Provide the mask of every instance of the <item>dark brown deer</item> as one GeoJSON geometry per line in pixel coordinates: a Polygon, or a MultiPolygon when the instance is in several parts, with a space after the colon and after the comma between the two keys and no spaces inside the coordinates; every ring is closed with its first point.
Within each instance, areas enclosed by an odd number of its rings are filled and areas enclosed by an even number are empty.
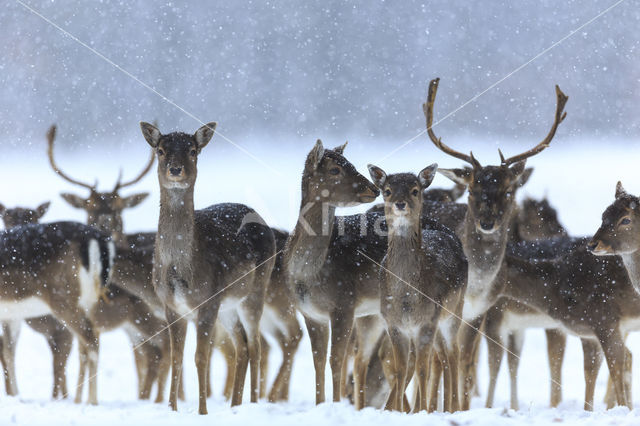
{"type": "Polygon", "coordinates": [[[121,173],[116,184],[112,191],[102,192],[97,191],[97,182],[93,185],[74,179],[60,169],[54,159],[53,150],[56,133],[56,126],[52,125],[47,134],[48,146],[48,157],[52,168],[60,177],[73,184],[90,190],[89,196],[85,198],[72,193],[62,193],[61,196],[73,207],[84,210],[87,214],[87,224],[112,235],[115,243],[119,245],[126,240],[123,230],[122,215],[122,210],[138,206],[149,194],[145,192],[123,197],[119,194],[120,190],[135,184],[141,180],[150,170],[155,158],[153,151],[148,162],[142,171],[134,178],[126,182],[121,182],[121,173]]]}
{"type": "Polygon", "coordinates": [[[415,370],[419,395],[414,411],[427,410],[427,384],[431,353],[438,330],[442,343],[442,354],[448,365],[444,379],[445,410],[454,411],[458,410],[457,389],[457,373],[458,355],[456,342],[464,298],[467,276],[467,264],[460,241],[453,232],[443,227],[436,229],[423,229],[422,218],[423,192],[430,184],[436,172],[437,165],[433,164],[416,175],[409,173],[387,175],[383,170],[375,166],[369,166],[372,179],[383,195],[385,203],[385,214],[388,230],[388,249],[381,266],[380,307],[391,341],[394,363],[394,380],[391,385],[395,392],[394,409],[403,411],[405,384],[414,371],[408,371],[409,353],[413,347],[416,353],[415,370]]]}
{"type": "MultiPolygon", "coordinates": [[[[316,380],[316,404],[325,401],[324,375],[328,348],[329,328],[331,332],[331,351],[330,360],[333,388],[333,401],[339,401],[346,373],[343,368],[355,318],[370,315],[379,315],[378,266],[368,258],[380,263],[386,249],[386,237],[381,234],[379,226],[384,217],[378,213],[370,213],[347,216],[336,216],[335,209],[339,207],[373,202],[379,193],[376,187],[357,171],[353,165],[343,156],[344,145],[331,150],[325,149],[319,139],[306,158],[302,179],[302,195],[299,218],[286,246],[284,260],[291,291],[295,295],[297,307],[304,316],[312,347],[316,380]]],[[[355,383],[364,383],[357,378],[355,383]]],[[[357,395],[363,396],[356,390],[357,395]]]]}
{"type": "Polygon", "coordinates": [[[523,153],[506,159],[500,151],[501,162],[500,166],[483,166],[471,154],[467,155],[452,149],[441,141],[432,130],[433,110],[439,79],[431,80],[427,101],[423,106],[428,135],[436,147],[447,154],[470,164],[472,168],[456,169],[439,169],[440,172],[458,184],[465,185],[469,192],[468,206],[463,224],[457,231],[462,241],[469,267],[468,283],[463,311],[463,318],[471,323],[472,327],[461,327],[460,346],[460,372],[462,379],[462,410],[468,410],[472,385],[472,372],[474,363],[477,332],[488,309],[496,303],[504,285],[505,275],[504,258],[509,235],[509,226],[515,207],[515,195],[525,170],[526,159],[539,153],[549,146],[559,125],[567,115],[563,111],[568,98],[556,85],[557,101],[554,122],[547,136],[535,147],[523,153]]]}
{"type": "Polygon", "coordinates": [[[259,389],[260,341],[260,319],[262,315],[265,293],[275,259],[275,242],[273,234],[255,211],[241,204],[217,204],[202,210],[194,210],[194,185],[196,180],[198,155],[212,138],[216,124],[212,123],[203,126],[192,135],[178,132],[162,135],[154,125],[142,122],[141,126],[142,134],[158,156],[158,176],[161,200],[153,270],[153,286],[165,306],[171,339],[172,367],[170,401],[171,408],[177,411],[177,391],[181,375],[187,320],[195,319],[197,332],[196,364],[199,384],[199,414],[206,414],[207,378],[215,323],[218,319],[229,331],[234,340],[237,360],[232,405],[241,404],[248,361],[250,365],[251,387],[251,402],[257,402],[259,389]]]}
{"type": "Polygon", "coordinates": [[[94,307],[107,284],[110,277],[113,257],[115,253],[113,244],[107,236],[87,226],[72,222],[60,222],[44,225],[27,225],[15,227],[0,234],[0,320],[17,320],[51,314],[75,334],[80,344],[80,352],[85,355],[89,373],[89,403],[97,405],[97,373],[98,351],[96,332],[88,313],[94,307]]]}
{"type": "MultiPolygon", "coordinates": [[[[26,324],[45,337],[52,353],[54,380],[52,398],[63,398],[67,396],[66,375],[66,363],[72,348],[73,334],[51,315],[26,319],[26,324]]],[[[16,344],[20,327],[20,321],[3,323],[2,354],[2,361],[7,395],[17,395],[18,391],[15,373],[15,354],[16,344]]],[[[4,223],[5,229],[10,229],[17,226],[37,223],[46,212],[51,203],[45,202],[34,209],[18,207],[8,209],[0,204],[0,216],[4,223]]]]}

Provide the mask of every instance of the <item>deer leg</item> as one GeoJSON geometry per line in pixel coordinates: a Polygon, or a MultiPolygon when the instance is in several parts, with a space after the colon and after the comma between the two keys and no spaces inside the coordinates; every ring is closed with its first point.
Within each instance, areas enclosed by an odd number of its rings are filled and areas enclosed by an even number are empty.
{"type": "Polygon", "coordinates": [[[495,391],[497,383],[497,379],[500,369],[504,353],[503,344],[503,340],[499,329],[502,318],[502,312],[498,312],[498,309],[494,307],[487,315],[487,319],[485,323],[485,330],[487,346],[489,373],[489,383],[485,407],[490,409],[493,405],[495,396],[495,391]]]}
{"type": "Polygon", "coordinates": [[[630,406],[625,390],[624,381],[625,353],[625,346],[621,335],[617,327],[612,330],[604,330],[599,333],[599,340],[602,347],[611,377],[613,381],[618,405],[630,406]]]}
{"type": "Polygon", "coordinates": [[[236,349],[233,344],[230,337],[226,337],[221,347],[221,351],[225,359],[226,364],[227,368],[227,372],[224,387],[223,394],[226,400],[230,401],[232,397],[236,371],[236,349]]]}
{"type": "Polygon", "coordinates": [[[187,322],[169,308],[167,306],[166,311],[167,321],[169,325],[169,330],[171,346],[171,379],[169,399],[169,405],[173,411],[177,411],[178,388],[182,379],[182,369],[187,322]]]}
{"type": "Polygon", "coordinates": [[[53,360],[54,383],[53,396],[54,399],[61,398],[65,398],[67,395],[66,372],[66,364],[72,348],[73,338],[73,334],[61,324],[58,322],[58,329],[46,339],[51,349],[53,360]]]}
{"type": "MultiPolygon", "coordinates": [[[[438,407],[440,384],[443,371],[442,364],[440,358],[441,353],[439,349],[432,351],[430,360],[431,366],[429,377],[430,389],[428,393],[428,397],[429,399],[427,408],[428,412],[433,412],[437,411],[438,407]]],[[[414,401],[414,408],[419,404],[419,391],[414,391],[415,396],[414,401]]],[[[415,386],[415,390],[419,387],[415,386]]]]}
{"type": "Polygon", "coordinates": [[[76,390],[76,395],[74,401],[76,404],[80,404],[82,401],[82,397],[86,372],[87,368],[87,359],[88,357],[86,347],[83,345],[79,345],[79,369],[76,390]]]}
{"type": "Polygon", "coordinates": [[[260,342],[261,350],[260,360],[259,389],[259,398],[263,400],[266,396],[267,390],[268,372],[269,356],[271,347],[263,335],[260,335],[261,344],[260,342]]]}
{"type": "Polygon", "coordinates": [[[328,340],[329,328],[324,324],[315,321],[305,316],[305,321],[311,344],[314,366],[315,372],[316,394],[316,404],[322,404],[325,400],[325,380],[324,378],[326,365],[326,361],[328,349],[328,340]]]}
{"type": "Polygon", "coordinates": [[[143,382],[141,391],[138,397],[143,400],[148,400],[151,396],[151,392],[153,385],[157,380],[162,363],[162,349],[151,342],[147,342],[143,345],[144,349],[144,355],[145,359],[144,365],[145,371],[143,375],[143,382]]]}
{"type": "Polygon", "coordinates": [[[409,351],[410,351],[410,339],[405,335],[396,327],[390,327],[389,332],[393,354],[393,386],[395,389],[395,400],[391,407],[394,410],[399,411],[403,411],[405,385],[407,380],[409,351]]]}
{"type": "Polygon", "coordinates": [[[602,351],[599,343],[595,340],[582,338],[581,341],[583,349],[584,363],[585,391],[584,411],[593,411],[594,395],[597,376],[602,362],[602,351]]]}
{"type": "Polygon", "coordinates": [[[566,334],[558,329],[547,329],[545,330],[547,341],[548,357],[550,366],[551,382],[550,403],[551,407],[557,407],[562,400],[562,368],[566,343],[566,334]]]}
{"type": "Polygon", "coordinates": [[[134,348],[133,352],[134,356],[134,360],[137,376],[138,382],[137,380],[138,388],[138,398],[143,400],[142,396],[143,390],[144,376],[146,372],[145,363],[145,358],[144,351],[140,348],[135,348],[135,342],[134,344],[134,348]]]}
{"type": "Polygon", "coordinates": [[[524,341],[524,332],[519,330],[513,332],[509,335],[508,344],[509,351],[507,354],[507,359],[509,368],[511,397],[511,409],[515,410],[519,410],[519,405],[517,383],[518,370],[520,358],[524,341]]]}
{"type": "Polygon", "coordinates": [[[342,376],[348,347],[354,322],[353,312],[342,312],[334,312],[331,319],[331,334],[330,363],[332,376],[333,392],[333,402],[340,402],[341,398],[341,391],[343,386],[344,380],[342,376]]]}
{"type": "Polygon", "coordinates": [[[18,338],[21,326],[21,321],[8,321],[2,323],[3,334],[4,338],[3,351],[4,365],[5,383],[7,395],[12,396],[18,395],[17,379],[15,369],[15,354],[17,339],[18,338]]]}
{"type": "Polygon", "coordinates": [[[162,356],[159,368],[158,376],[157,381],[157,394],[156,398],[154,402],[159,403],[163,402],[164,396],[164,392],[167,378],[169,374],[171,364],[171,360],[168,336],[168,331],[164,330],[161,334],[162,334],[162,356]]]}
{"type": "Polygon", "coordinates": [[[296,352],[300,341],[302,337],[302,331],[299,326],[298,322],[294,317],[295,324],[290,322],[287,334],[278,332],[276,336],[281,349],[283,358],[282,363],[275,379],[268,397],[269,402],[283,401],[287,401],[289,396],[289,385],[293,361],[296,352]]]}
{"type": "Polygon", "coordinates": [[[481,316],[470,322],[470,324],[465,324],[460,327],[458,334],[459,354],[460,352],[459,363],[459,381],[461,382],[460,389],[460,409],[465,411],[469,410],[474,378],[473,373],[478,340],[478,331],[484,318],[481,316]]]}
{"type": "Polygon", "coordinates": [[[211,354],[214,338],[214,327],[218,312],[219,304],[212,303],[207,306],[203,306],[198,310],[196,326],[197,338],[195,361],[198,376],[199,392],[199,414],[202,415],[208,414],[207,409],[207,396],[208,370],[211,358],[211,354]]]}

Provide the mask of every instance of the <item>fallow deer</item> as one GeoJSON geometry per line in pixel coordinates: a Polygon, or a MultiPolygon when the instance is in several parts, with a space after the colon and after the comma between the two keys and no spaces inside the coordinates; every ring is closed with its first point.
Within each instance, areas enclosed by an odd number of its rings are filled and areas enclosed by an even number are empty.
{"type": "MultiPolygon", "coordinates": [[[[57,127],[53,124],[47,132],[48,156],[52,169],[66,181],[91,190],[88,199],[74,194],[64,193],[60,195],[73,206],[87,212],[87,224],[111,235],[113,240],[118,247],[118,254],[115,260],[114,271],[126,270],[127,274],[116,273],[113,284],[127,290],[138,285],[151,287],[151,271],[154,239],[154,234],[148,233],[124,234],[122,215],[124,209],[135,207],[147,197],[148,193],[144,192],[125,197],[120,196],[119,191],[140,181],[150,170],[155,158],[153,151],[145,168],[132,180],[122,183],[120,175],[114,189],[109,192],[99,192],[96,188],[98,184],[90,185],[70,177],[55,162],[53,151],[57,127]],[[134,279],[142,280],[139,284],[133,283],[134,279]]],[[[150,303],[146,299],[138,300],[132,294],[122,295],[118,292],[110,292],[118,295],[100,309],[100,314],[95,316],[96,325],[99,331],[111,330],[115,327],[123,327],[132,342],[138,377],[138,396],[142,399],[148,399],[151,384],[146,378],[156,376],[155,365],[163,365],[169,356],[168,347],[168,332],[161,332],[151,340],[148,339],[158,333],[165,314],[155,311],[160,317],[147,318],[145,313],[154,312],[150,307],[139,304],[150,303]],[[126,306],[114,306],[122,302],[126,306]],[[137,344],[142,341],[146,342],[142,346],[137,344]],[[136,318],[136,314],[144,315],[136,318]]],[[[162,401],[166,369],[162,367],[158,377],[158,391],[157,402],[162,401]]]]}
{"type": "Polygon", "coordinates": [[[504,258],[509,235],[509,226],[515,205],[515,195],[524,172],[526,159],[539,153],[547,147],[553,138],[559,125],[567,115],[563,111],[568,98],[556,85],[557,102],[554,122],[547,136],[535,147],[525,152],[505,159],[500,151],[501,162],[500,166],[482,166],[473,154],[467,155],[452,149],[441,141],[432,130],[433,110],[439,79],[435,79],[430,82],[427,101],[423,106],[426,122],[427,133],[435,146],[445,153],[470,164],[472,168],[456,169],[439,169],[440,172],[458,184],[465,185],[469,191],[468,206],[462,226],[457,230],[463,244],[469,267],[468,283],[462,317],[472,325],[460,328],[461,332],[459,337],[462,386],[462,401],[461,408],[466,411],[469,407],[473,364],[477,333],[487,310],[496,303],[504,283],[505,273],[504,258]]]}
{"type": "Polygon", "coordinates": [[[372,179],[383,195],[385,203],[385,214],[388,231],[388,247],[380,271],[380,307],[391,341],[394,363],[394,380],[391,385],[395,392],[394,409],[402,411],[405,384],[410,373],[407,369],[411,347],[416,351],[415,370],[419,395],[414,411],[427,410],[427,385],[431,351],[437,331],[442,340],[442,357],[447,360],[448,366],[444,379],[445,389],[445,410],[454,411],[458,410],[457,391],[457,338],[467,278],[467,263],[460,241],[453,232],[444,227],[433,229],[423,229],[422,218],[423,192],[430,184],[436,172],[437,165],[433,164],[416,175],[409,173],[388,175],[381,169],[370,164],[369,168],[372,179]]]}
{"type": "MultiPolygon", "coordinates": [[[[26,323],[36,331],[44,336],[52,352],[53,368],[53,398],[63,398],[67,396],[66,375],[66,363],[72,348],[73,334],[51,315],[26,319],[26,323]]],[[[8,395],[17,395],[18,391],[15,373],[15,351],[20,325],[19,321],[3,323],[2,354],[2,363],[4,374],[6,391],[8,395]]],[[[37,223],[49,208],[50,202],[45,202],[34,209],[18,207],[7,209],[0,203],[0,216],[3,220],[5,229],[10,229],[17,226],[37,223]]]]}
{"type": "MultiPolygon", "coordinates": [[[[386,236],[382,235],[380,227],[383,217],[380,213],[369,213],[346,216],[336,216],[336,208],[373,202],[379,193],[376,187],[357,171],[343,155],[346,144],[331,150],[325,148],[319,139],[306,158],[302,179],[302,193],[299,217],[285,249],[284,263],[287,270],[290,289],[295,296],[297,307],[304,317],[311,343],[314,362],[317,405],[325,401],[324,379],[329,333],[331,329],[331,351],[330,360],[333,388],[333,402],[339,401],[346,373],[343,368],[355,318],[370,315],[379,315],[379,288],[376,263],[369,261],[369,257],[380,263],[386,249],[386,236]]],[[[362,397],[361,389],[356,389],[356,398],[362,397]]],[[[356,383],[364,382],[356,377],[356,383]]]]}
{"type": "Polygon", "coordinates": [[[81,352],[86,355],[89,373],[89,403],[97,405],[97,366],[98,358],[97,335],[88,312],[94,307],[107,284],[110,277],[115,249],[109,237],[92,228],[73,222],[59,222],[42,225],[27,225],[15,227],[0,234],[0,315],[2,320],[17,320],[51,314],[75,334],[80,344],[81,352]]]}
{"type": "Polygon", "coordinates": [[[194,210],[194,185],[196,180],[198,156],[213,136],[216,123],[210,123],[199,128],[193,135],[177,132],[164,135],[152,124],[141,122],[142,135],[158,156],[158,177],[161,201],[153,269],[153,286],[165,306],[171,339],[172,369],[170,399],[170,408],[177,411],[177,391],[181,375],[187,320],[195,319],[197,332],[196,362],[199,386],[199,414],[206,414],[207,374],[215,323],[218,319],[229,331],[234,340],[237,360],[232,405],[241,404],[248,361],[250,365],[251,387],[251,401],[256,403],[258,396],[258,379],[260,359],[260,323],[266,289],[275,260],[275,242],[273,234],[255,211],[241,204],[217,204],[202,210],[194,210]]]}

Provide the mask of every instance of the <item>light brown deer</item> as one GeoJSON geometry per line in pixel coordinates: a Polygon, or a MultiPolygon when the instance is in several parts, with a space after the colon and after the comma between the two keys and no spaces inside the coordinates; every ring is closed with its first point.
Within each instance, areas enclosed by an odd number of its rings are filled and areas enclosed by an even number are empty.
{"type": "Polygon", "coordinates": [[[414,347],[415,353],[415,371],[419,396],[418,403],[413,407],[414,411],[427,410],[427,388],[431,351],[438,331],[442,348],[439,352],[448,365],[444,378],[445,410],[454,411],[458,410],[457,389],[457,371],[458,355],[456,342],[462,309],[467,278],[467,262],[460,242],[453,232],[444,227],[433,229],[423,229],[422,218],[423,192],[430,184],[436,172],[437,165],[433,164],[420,172],[417,176],[410,173],[387,175],[383,170],[375,166],[369,166],[372,179],[383,195],[385,203],[385,214],[388,230],[388,249],[381,266],[380,307],[390,337],[394,362],[394,379],[391,384],[396,398],[393,409],[404,411],[404,394],[407,377],[412,375],[414,371],[408,371],[409,353],[414,347]]]}
{"type": "Polygon", "coordinates": [[[241,404],[248,361],[250,365],[251,387],[251,402],[257,402],[259,389],[260,341],[260,323],[266,289],[275,260],[275,242],[273,234],[255,211],[241,204],[217,204],[202,210],[194,210],[194,185],[196,180],[198,155],[212,138],[216,124],[212,123],[203,126],[192,135],[176,132],[164,135],[153,125],[142,122],[141,127],[144,138],[158,155],[158,176],[161,200],[153,270],[153,286],[165,306],[171,339],[172,369],[170,399],[170,407],[177,411],[177,393],[181,372],[187,321],[192,318],[196,323],[197,335],[196,359],[199,387],[199,414],[206,414],[207,378],[215,323],[218,319],[229,331],[234,340],[237,360],[232,405],[241,404]]]}
{"type": "MultiPolygon", "coordinates": [[[[343,155],[345,144],[332,150],[325,148],[319,139],[306,158],[302,179],[302,198],[298,221],[287,243],[284,259],[291,291],[295,296],[298,309],[304,316],[313,352],[316,389],[316,403],[322,403],[325,399],[324,378],[330,328],[331,332],[331,350],[330,361],[332,376],[334,403],[340,400],[346,373],[343,368],[355,318],[370,315],[379,315],[379,297],[377,267],[369,258],[380,263],[386,249],[386,237],[379,231],[383,216],[378,213],[368,213],[349,216],[336,216],[336,208],[375,201],[379,192],[375,186],[359,173],[343,155]]],[[[356,389],[356,398],[364,397],[360,389],[356,389]]],[[[365,383],[357,378],[355,383],[365,383]]]]}
{"type": "Polygon", "coordinates": [[[92,228],[73,222],[60,222],[44,225],[27,225],[15,227],[0,234],[0,320],[17,320],[51,314],[75,334],[80,344],[80,352],[85,355],[89,373],[89,403],[97,405],[97,367],[98,357],[97,334],[90,318],[89,312],[97,302],[109,280],[115,248],[108,237],[92,228]]]}
{"type": "Polygon", "coordinates": [[[462,399],[461,408],[466,411],[469,407],[472,386],[472,374],[477,343],[477,332],[488,309],[496,303],[505,281],[504,257],[509,235],[509,226],[515,206],[515,195],[524,172],[526,159],[539,153],[547,147],[553,138],[559,125],[567,115],[562,112],[568,99],[556,85],[557,101],[554,122],[547,136],[535,147],[521,154],[505,159],[500,151],[501,162],[500,166],[482,166],[471,154],[467,155],[452,149],[441,141],[432,130],[434,102],[438,87],[439,79],[431,80],[427,101],[423,106],[428,134],[434,145],[447,154],[471,164],[472,168],[456,169],[439,169],[440,172],[458,184],[465,185],[469,191],[468,206],[463,224],[457,231],[462,241],[469,267],[468,283],[463,311],[463,318],[471,323],[472,327],[462,327],[459,339],[460,347],[460,372],[462,380],[462,399]]]}
{"type": "MultiPolygon", "coordinates": [[[[52,398],[63,398],[67,396],[66,375],[66,363],[72,348],[73,334],[51,315],[26,319],[27,324],[36,331],[45,337],[52,353],[54,380],[52,398]]],[[[7,395],[17,395],[18,391],[15,373],[15,354],[16,344],[20,327],[20,321],[3,323],[2,349],[1,354],[7,395]]],[[[6,208],[0,203],[0,214],[6,230],[17,226],[37,223],[49,208],[50,203],[46,202],[33,209],[20,207],[6,208]]]]}

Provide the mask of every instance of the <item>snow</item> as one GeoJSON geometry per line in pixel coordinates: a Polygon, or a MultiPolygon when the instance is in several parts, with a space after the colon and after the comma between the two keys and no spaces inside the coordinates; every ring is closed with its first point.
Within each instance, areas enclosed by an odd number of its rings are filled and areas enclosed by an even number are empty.
{"type": "MultiPolygon", "coordinates": [[[[290,402],[277,404],[262,402],[230,408],[220,395],[225,372],[220,354],[214,356],[214,397],[209,400],[209,417],[197,416],[197,385],[193,356],[195,352],[195,331],[190,325],[185,355],[186,401],[179,404],[179,413],[172,413],[166,405],[136,400],[136,382],[129,340],[123,331],[104,333],[101,337],[98,385],[99,406],[76,405],[69,401],[51,401],[52,376],[50,352],[44,339],[23,325],[17,351],[17,369],[20,397],[0,397],[0,424],[112,424],[116,422],[154,424],[192,423],[251,424],[266,422],[277,424],[422,424],[427,421],[437,424],[510,424],[521,423],[542,424],[560,422],[566,424],[637,424],[640,420],[640,412],[619,408],[607,411],[603,403],[607,374],[604,365],[597,381],[595,413],[587,413],[582,410],[584,387],[581,346],[578,339],[569,337],[563,372],[563,402],[558,409],[548,409],[549,389],[546,344],[542,330],[527,331],[519,374],[520,412],[507,411],[509,391],[505,360],[499,379],[494,409],[483,409],[484,397],[474,399],[471,411],[466,413],[409,415],[366,409],[358,413],[347,403],[314,405],[313,366],[309,341],[305,336],[295,359],[290,402]]],[[[530,181],[519,195],[548,196],[552,205],[558,207],[560,219],[572,235],[586,235],[598,229],[601,211],[613,200],[616,180],[621,179],[630,193],[640,193],[634,160],[640,153],[637,146],[624,139],[605,146],[598,142],[566,139],[560,132],[550,148],[528,162],[535,170],[530,181]]],[[[277,173],[247,156],[216,136],[200,156],[196,200],[197,208],[223,201],[244,202],[256,208],[272,224],[290,230],[297,216],[301,170],[304,159],[315,140],[285,140],[276,154],[271,141],[236,141],[268,163],[277,173]]],[[[68,206],[65,201],[52,195],[63,191],[85,193],[58,178],[48,166],[43,144],[42,152],[34,154],[11,152],[3,169],[0,190],[2,204],[34,206],[45,200],[53,201],[45,221],[65,219],[86,220],[83,213],[68,206]],[[26,174],[22,165],[28,160],[32,165],[26,174]],[[13,185],[19,175],[22,184],[13,185]]],[[[352,141],[344,154],[364,174],[370,161],[390,172],[417,171],[436,160],[442,167],[459,167],[458,161],[441,155],[424,136],[388,158],[383,158],[400,143],[396,141],[352,141]]],[[[62,151],[57,155],[59,164],[73,176],[90,181],[100,175],[102,188],[109,188],[116,179],[120,165],[128,176],[137,172],[147,158],[146,144],[140,135],[132,134],[129,147],[73,154],[62,151]]],[[[124,195],[145,190],[152,192],[149,199],[124,215],[127,232],[153,230],[157,220],[158,190],[153,171],[137,186],[123,191],[124,195]]],[[[482,163],[495,163],[498,158],[496,145],[451,137],[447,142],[459,149],[472,147],[482,163]]],[[[68,384],[73,398],[78,365],[75,347],[68,364],[68,384]]],[[[479,367],[481,392],[484,396],[488,379],[486,353],[483,343],[479,367]]],[[[279,350],[272,344],[270,381],[281,358],[279,350]]],[[[538,141],[504,145],[507,156],[538,141]]],[[[627,341],[630,349],[638,353],[640,338],[632,334],[627,341]]],[[[447,180],[439,175],[432,186],[451,186],[447,180]]],[[[331,399],[330,371],[327,366],[327,399],[331,399]]],[[[640,388],[640,375],[634,374],[634,388],[640,388]]],[[[635,356],[635,372],[640,368],[640,358],[635,356]]],[[[341,210],[348,212],[362,210],[368,206],[341,210]]],[[[341,141],[324,141],[328,147],[341,141]]]]}

